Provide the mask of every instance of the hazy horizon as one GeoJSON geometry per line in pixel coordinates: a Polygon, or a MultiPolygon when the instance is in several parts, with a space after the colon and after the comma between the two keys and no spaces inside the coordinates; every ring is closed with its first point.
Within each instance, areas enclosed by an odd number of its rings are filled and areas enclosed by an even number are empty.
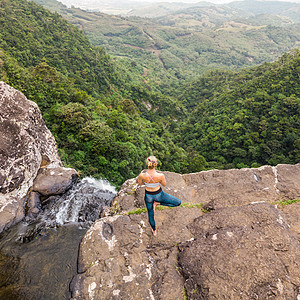
{"type": "MultiPolygon", "coordinates": [[[[102,4],[105,6],[112,4],[116,7],[117,4],[120,4],[121,6],[125,4],[133,4],[131,5],[140,4],[147,4],[168,2],[169,3],[192,3],[207,2],[215,4],[224,4],[232,2],[241,1],[245,1],[243,0],[210,0],[206,1],[192,0],[141,0],[106,0],[102,1],[96,0],[57,0],[60,2],[68,6],[83,7],[87,8],[88,7],[98,7],[102,4]]],[[[272,1],[281,2],[300,3],[300,0],[260,0],[263,2],[268,2],[272,1]]]]}

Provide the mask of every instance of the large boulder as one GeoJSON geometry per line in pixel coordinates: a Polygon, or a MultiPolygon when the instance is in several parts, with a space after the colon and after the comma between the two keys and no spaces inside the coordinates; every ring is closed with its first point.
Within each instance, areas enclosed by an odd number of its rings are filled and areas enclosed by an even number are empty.
{"type": "Polygon", "coordinates": [[[150,299],[172,300],[183,299],[186,294],[188,299],[295,299],[300,293],[300,248],[299,241],[286,221],[286,216],[274,205],[263,202],[242,206],[223,208],[204,214],[200,208],[179,207],[157,211],[155,216],[159,235],[154,238],[149,227],[146,213],[117,215],[100,219],[88,230],[80,245],[79,263],[78,268],[79,274],[74,277],[71,286],[72,300],[89,299],[150,299]]]}
{"type": "Polygon", "coordinates": [[[175,299],[183,299],[184,280],[179,271],[177,263],[178,243],[190,240],[192,235],[186,226],[194,219],[203,214],[200,208],[196,209],[178,207],[171,209],[167,209],[156,213],[156,221],[158,233],[157,237],[153,236],[149,226],[146,214],[117,215],[100,219],[88,230],[80,245],[78,273],[71,285],[73,299],[97,299],[101,300],[112,299],[175,299]]]}
{"type": "Polygon", "coordinates": [[[265,166],[255,169],[229,170],[214,170],[182,175],[164,171],[168,184],[165,191],[178,197],[184,204],[180,207],[156,211],[155,216],[158,233],[157,237],[152,236],[144,203],[144,187],[138,187],[136,178],[126,181],[115,198],[110,212],[112,216],[97,221],[86,234],[80,246],[78,273],[71,285],[73,300],[86,299],[148,299],[175,300],[184,298],[197,299],[300,299],[299,248],[299,204],[295,200],[300,198],[300,164],[292,165],[265,166]],[[294,203],[286,206],[281,205],[284,199],[286,204],[294,203]]]}
{"type": "Polygon", "coordinates": [[[39,170],[38,174],[33,183],[32,191],[37,192],[43,196],[59,195],[64,193],[72,187],[76,181],[78,177],[76,170],[70,168],[70,169],[59,167],[54,168],[52,167],[46,167],[48,168],[43,168],[39,170]]]}
{"type": "Polygon", "coordinates": [[[296,236],[290,229],[283,214],[272,205],[265,203],[220,209],[195,219],[188,227],[196,239],[180,246],[179,262],[185,281],[188,299],[289,299],[299,299],[300,295],[300,245],[296,236]]]}
{"type": "Polygon", "coordinates": [[[9,226],[21,220],[24,216],[24,202],[26,195],[34,180],[41,166],[57,167],[61,167],[61,162],[57,152],[56,143],[54,138],[43,121],[41,113],[38,107],[34,102],[30,101],[20,92],[3,82],[0,82],[0,164],[0,232],[9,226]]]}
{"type": "MultiPolygon", "coordinates": [[[[228,206],[249,204],[254,201],[266,201],[273,203],[286,199],[294,199],[300,196],[300,164],[292,165],[282,164],[275,167],[269,166],[265,166],[258,168],[253,168],[222,170],[212,170],[182,175],[170,172],[164,172],[167,182],[167,187],[162,190],[179,198],[182,202],[197,203],[205,204],[210,209],[214,209],[228,206]]],[[[113,210],[118,212],[123,211],[129,211],[137,208],[144,207],[144,187],[137,186],[137,177],[127,181],[123,184],[118,194],[113,201],[113,210]]]]}

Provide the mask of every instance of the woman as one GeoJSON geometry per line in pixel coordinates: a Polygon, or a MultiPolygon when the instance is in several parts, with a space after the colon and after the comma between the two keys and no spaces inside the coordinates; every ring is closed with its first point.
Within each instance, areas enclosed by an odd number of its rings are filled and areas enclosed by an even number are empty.
{"type": "Polygon", "coordinates": [[[154,236],[158,235],[157,234],[154,217],[155,210],[157,205],[163,205],[173,207],[181,205],[181,201],[175,197],[166,193],[162,191],[161,185],[166,187],[166,180],[164,174],[156,172],[155,168],[157,165],[157,160],[155,156],[149,156],[146,161],[148,168],[147,172],[141,173],[138,178],[138,184],[141,185],[145,184],[145,201],[148,213],[149,222],[151,226],[152,230],[154,236]]]}

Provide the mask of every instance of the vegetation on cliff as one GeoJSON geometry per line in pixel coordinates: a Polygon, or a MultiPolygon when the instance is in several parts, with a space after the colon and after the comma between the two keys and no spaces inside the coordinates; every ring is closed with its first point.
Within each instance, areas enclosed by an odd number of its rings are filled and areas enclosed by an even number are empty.
{"type": "Polygon", "coordinates": [[[164,168],[180,172],[180,162],[186,160],[184,151],[174,144],[167,129],[176,117],[182,114],[182,106],[169,97],[153,92],[144,86],[132,84],[128,72],[119,73],[117,66],[106,53],[105,49],[92,45],[80,30],[66,22],[60,15],[51,13],[35,3],[22,0],[6,1],[1,4],[0,17],[0,40],[1,54],[0,69],[1,79],[24,93],[28,98],[38,104],[48,127],[55,136],[62,159],[66,165],[77,169],[84,175],[91,175],[97,177],[105,177],[117,185],[121,184],[125,179],[135,176],[143,167],[143,161],[151,152],[164,161],[164,168]],[[155,114],[155,124],[148,120],[154,119],[155,114]],[[174,157],[178,163],[173,165],[174,157]]]}
{"type": "Polygon", "coordinates": [[[108,179],[119,186],[126,179],[135,176],[143,167],[143,161],[150,153],[154,153],[164,161],[164,168],[180,172],[179,167],[173,164],[174,157],[179,163],[185,159],[184,151],[174,144],[167,130],[162,122],[152,123],[141,116],[139,111],[131,99],[122,97],[118,92],[99,97],[100,99],[94,98],[87,93],[74,87],[73,81],[60,73],[54,68],[43,62],[34,67],[24,68],[18,65],[15,59],[2,52],[0,59],[0,69],[1,79],[23,92],[30,99],[36,102],[42,111],[44,119],[48,127],[53,133],[58,144],[60,156],[65,165],[73,167],[80,171],[83,175],[88,175],[108,179]]]}
{"type": "Polygon", "coordinates": [[[210,71],[193,82],[175,89],[177,83],[170,84],[168,94],[177,96],[166,96],[158,90],[154,91],[151,83],[143,82],[142,77],[135,70],[140,68],[137,63],[128,61],[120,65],[109,56],[104,48],[92,45],[83,32],[67,22],[58,13],[51,13],[35,3],[22,0],[8,0],[0,2],[0,79],[23,92],[28,98],[38,104],[48,127],[55,136],[63,162],[67,166],[74,167],[84,175],[106,178],[118,186],[126,179],[136,176],[144,166],[143,161],[150,154],[156,155],[162,162],[161,169],[183,173],[200,171],[204,169],[258,166],[262,164],[295,163],[299,161],[299,101],[300,97],[299,84],[299,69],[300,55],[298,49],[285,55],[275,63],[267,63],[257,67],[237,72],[222,70],[210,71]]]}

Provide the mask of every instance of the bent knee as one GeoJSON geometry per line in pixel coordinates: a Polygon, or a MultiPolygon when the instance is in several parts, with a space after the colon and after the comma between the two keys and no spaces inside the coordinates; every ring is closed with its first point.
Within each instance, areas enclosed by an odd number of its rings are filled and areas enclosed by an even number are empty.
{"type": "Polygon", "coordinates": [[[180,200],[177,198],[173,199],[176,201],[173,202],[175,206],[177,206],[181,205],[181,200],[180,200]]]}

